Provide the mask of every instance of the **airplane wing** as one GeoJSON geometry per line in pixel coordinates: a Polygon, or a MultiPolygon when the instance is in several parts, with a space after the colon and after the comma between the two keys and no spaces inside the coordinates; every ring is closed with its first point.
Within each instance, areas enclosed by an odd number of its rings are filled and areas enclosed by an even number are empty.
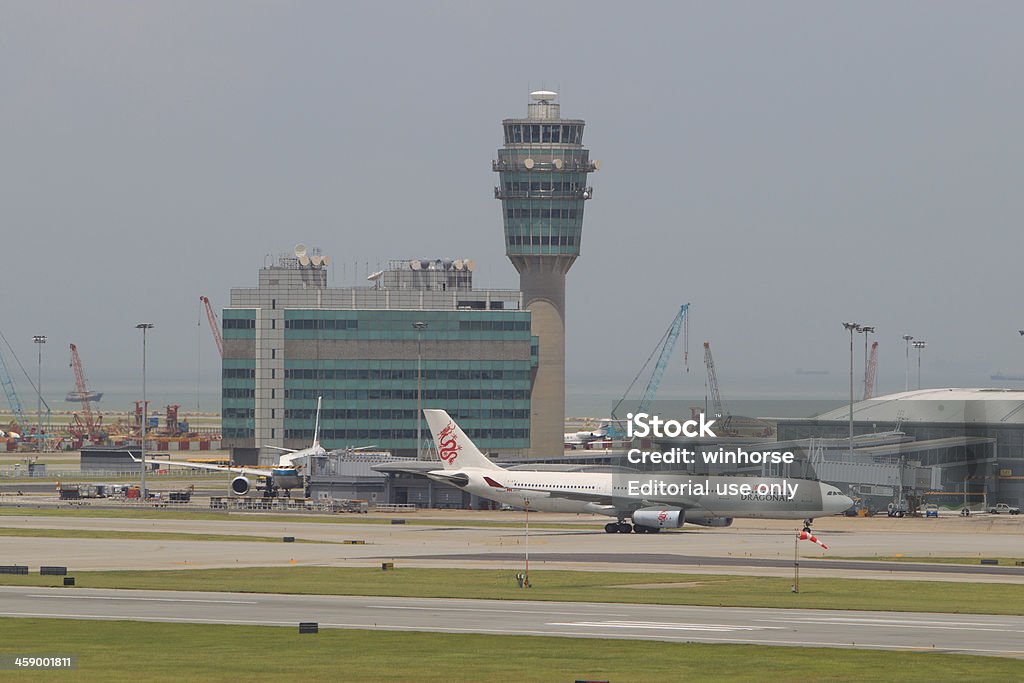
{"type": "Polygon", "coordinates": [[[399,460],[371,465],[371,469],[378,472],[393,473],[404,473],[424,475],[436,469],[439,463],[430,461],[404,460],[399,460]]]}
{"type": "Polygon", "coordinates": [[[344,455],[360,451],[371,450],[379,447],[376,445],[367,445],[365,446],[333,449],[325,453],[329,456],[344,455]]]}
{"type": "MultiPolygon", "coordinates": [[[[238,467],[189,462],[185,461],[162,460],[156,460],[146,459],[146,464],[170,465],[223,472],[228,473],[246,474],[252,476],[271,476],[271,472],[266,469],[261,469],[239,466],[238,467]]],[[[129,452],[130,457],[136,462],[141,463],[142,459],[129,452]]]]}
{"type": "Polygon", "coordinates": [[[291,449],[282,447],[278,447],[269,445],[264,445],[264,448],[268,448],[270,449],[277,450],[289,453],[297,452],[296,449],[291,449]]]}

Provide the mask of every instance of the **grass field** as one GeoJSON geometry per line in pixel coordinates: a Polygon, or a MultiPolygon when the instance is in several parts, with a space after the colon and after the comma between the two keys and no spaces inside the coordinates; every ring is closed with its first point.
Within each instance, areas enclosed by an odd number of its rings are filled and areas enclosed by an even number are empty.
{"type": "MultiPolygon", "coordinates": [[[[19,528],[0,527],[0,537],[32,537],[65,538],[122,539],[171,541],[207,541],[216,542],[223,541],[232,542],[245,541],[282,543],[282,537],[255,536],[223,534],[210,534],[175,532],[148,532],[65,529],[19,528]]],[[[335,543],[331,541],[322,541],[296,538],[295,543],[335,543]]]]}
{"type": "Polygon", "coordinates": [[[768,678],[790,682],[898,680],[904,682],[952,680],[1019,681],[1024,665],[1017,660],[948,654],[690,643],[684,644],[642,641],[326,629],[317,634],[300,635],[293,628],[35,619],[0,619],[4,637],[0,649],[5,654],[76,655],[78,670],[13,674],[24,680],[41,681],[231,681],[278,678],[300,681],[415,681],[419,683],[449,683],[463,681],[571,681],[580,679],[621,681],[753,681],[768,678]]]}
{"type": "MultiPolygon", "coordinates": [[[[277,592],[320,595],[369,595],[415,597],[440,597],[657,604],[937,612],[1024,615],[1024,585],[1017,584],[813,578],[801,578],[799,595],[791,593],[789,578],[700,574],[603,572],[543,570],[531,572],[532,589],[518,589],[514,570],[487,570],[404,568],[386,572],[373,568],[291,566],[282,567],[149,571],[72,572],[79,587],[246,592],[277,592]]],[[[61,586],[61,577],[30,575],[0,575],[0,585],[61,586]]]]}

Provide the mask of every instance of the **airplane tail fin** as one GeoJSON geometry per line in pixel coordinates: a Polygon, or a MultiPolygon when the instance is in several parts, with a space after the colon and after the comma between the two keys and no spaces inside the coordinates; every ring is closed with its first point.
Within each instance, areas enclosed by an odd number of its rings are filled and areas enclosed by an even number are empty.
{"type": "Polygon", "coordinates": [[[319,436],[320,416],[321,408],[322,396],[318,397],[314,434],[312,447],[316,448],[315,447],[319,446],[319,436]]]}
{"type": "Polygon", "coordinates": [[[462,430],[444,410],[427,409],[423,411],[434,440],[438,453],[445,469],[456,469],[464,467],[471,467],[494,470],[499,470],[503,469],[492,462],[482,453],[462,430]]]}

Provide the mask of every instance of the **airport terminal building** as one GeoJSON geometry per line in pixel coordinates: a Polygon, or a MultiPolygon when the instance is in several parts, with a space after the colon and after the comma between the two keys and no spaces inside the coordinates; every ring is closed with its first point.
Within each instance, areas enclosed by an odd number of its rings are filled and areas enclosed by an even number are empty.
{"type": "Polygon", "coordinates": [[[942,388],[903,392],[862,401],[853,405],[854,452],[850,453],[848,443],[850,424],[849,408],[840,408],[812,418],[783,420],[778,423],[779,441],[809,440],[817,477],[855,493],[883,498],[896,495],[900,490],[921,497],[923,501],[951,505],[964,502],[977,508],[1002,502],[1024,507],[1024,390],[989,388],[942,388]],[[824,453],[817,449],[814,443],[827,443],[824,453]]]}
{"type": "MultiPolygon", "coordinates": [[[[537,366],[539,343],[531,332],[531,313],[523,308],[521,292],[511,290],[474,290],[471,260],[395,260],[366,287],[328,287],[326,259],[302,255],[280,257],[275,264],[260,269],[258,287],[232,289],[230,307],[223,310],[222,412],[224,442],[236,463],[249,463],[270,462],[274,455],[265,445],[299,449],[312,442],[317,396],[323,396],[321,440],[326,448],[370,446],[404,456],[417,454],[417,407],[443,407],[464,424],[488,451],[520,455],[530,448],[531,382],[537,366]]],[[[421,446],[429,446],[429,431],[423,423],[421,446]]]]}

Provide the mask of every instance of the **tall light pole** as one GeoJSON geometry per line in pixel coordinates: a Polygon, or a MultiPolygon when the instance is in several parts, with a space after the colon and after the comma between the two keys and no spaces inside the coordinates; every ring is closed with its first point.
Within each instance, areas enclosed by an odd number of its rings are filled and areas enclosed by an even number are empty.
{"type": "Polygon", "coordinates": [[[851,456],[853,452],[853,405],[854,401],[853,384],[854,356],[853,343],[854,331],[861,331],[861,327],[858,323],[852,322],[844,322],[842,326],[850,332],[850,360],[849,383],[850,398],[849,401],[849,449],[851,456]]]}
{"type": "Polygon", "coordinates": [[[906,334],[902,337],[906,343],[906,361],[905,384],[905,391],[909,391],[909,353],[910,343],[914,338],[912,335],[906,334]]]}
{"type": "Polygon", "coordinates": [[[148,415],[148,405],[146,397],[146,331],[154,327],[153,323],[141,323],[136,325],[136,329],[141,329],[143,334],[142,375],[142,394],[143,408],[142,415],[140,459],[141,459],[141,476],[140,485],[142,502],[147,501],[146,475],[145,448],[145,444],[148,415]]]}
{"type": "Polygon", "coordinates": [[[922,340],[918,340],[912,342],[914,348],[918,350],[918,385],[917,387],[920,391],[921,387],[921,354],[923,349],[926,348],[927,342],[922,340]]]}
{"type": "Polygon", "coordinates": [[[875,326],[861,326],[857,331],[864,334],[864,382],[865,396],[868,382],[868,334],[875,332],[875,326]]]}
{"type": "Polygon", "coordinates": [[[422,361],[421,343],[422,339],[422,332],[428,327],[428,323],[421,321],[413,322],[413,327],[416,331],[417,337],[417,441],[416,446],[417,460],[421,460],[421,449],[422,439],[421,435],[422,421],[422,373],[421,369],[422,361]]]}
{"type": "Polygon", "coordinates": [[[47,339],[46,335],[33,335],[33,342],[37,345],[38,353],[37,380],[37,427],[36,440],[38,445],[42,436],[41,419],[41,407],[42,403],[41,386],[41,357],[42,345],[46,343],[47,339]]]}

